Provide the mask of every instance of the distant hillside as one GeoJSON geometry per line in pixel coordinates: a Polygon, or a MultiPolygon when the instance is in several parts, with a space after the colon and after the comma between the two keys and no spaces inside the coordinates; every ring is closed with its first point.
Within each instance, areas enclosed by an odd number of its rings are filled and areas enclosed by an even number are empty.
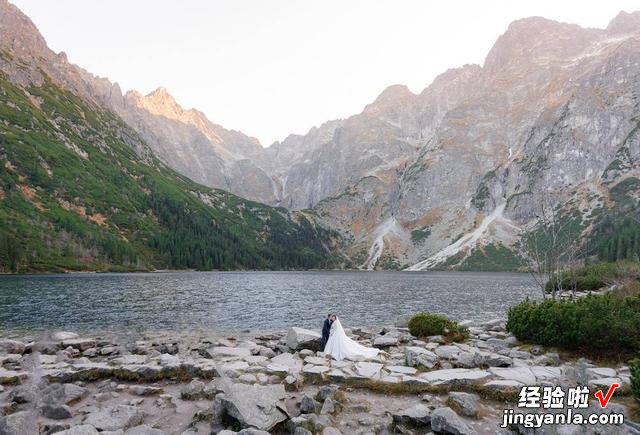
{"type": "MultiPolygon", "coordinates": [[[[178,174],[159,161],[138,135],[113,113],[101,109],[53,83],[48,76],[40,86],[19,86],[10,82],[4,74],[0,74],[0,256],[0,271],[127,270],[144,270],[160,268],[231,269],[278,269],[330,267],[333,263],[330,252],[331,234],[300,214],[290,215],[287,211],[244,200],[231,194],[201,186],[178,174]]],[[[0,53],[4,62],[13,62],[10,54],[0,53]]]]}

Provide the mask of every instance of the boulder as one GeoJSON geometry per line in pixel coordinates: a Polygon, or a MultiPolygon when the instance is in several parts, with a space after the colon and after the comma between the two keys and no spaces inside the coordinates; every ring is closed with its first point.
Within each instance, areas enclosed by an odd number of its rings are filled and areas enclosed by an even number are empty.
{"type": "Polygon", "coordinates": [[[118,405],[109,407],[89,413],[84,422],[94,427],[100,431],[108,431],[125,430],[138,425],[142,424],[145,416],[144,412],[134,406],[122,405],[118,405]]]}
{"type": "Polygon", "coordinates": [[[320,414],[334,414],[338,409],[336,402],[329,397],[327,397],[324,401],[324,402],[321,409],[320,414]]]}
{"type": "Polygon", "coordinates": [[[412,367],[402,366],[386,366],[385,369],[393,373],[398,373],[402,374],[413,375],[417,373],[416,369],[412,367]]]}
{"type": "Polygon", "coordinates": [[[404,424],[417,427],[429,426],[431,419],[431,411],[425,404],[417,404],[407,409],[401,410],[392,414],[393,422],[397,424],[404,424]]]}
{"type": "Polygon", "coordinates": [[[319,404],[311,397],[307,395],[304,395],[301,401],[299,409],[302,414],[308,414],[315,413],[317,408],[319,407],[319,404]]]}
{"type": "Polygon", "coordinates": [[[371,379],[376,379],[380,377],[380,372],[383,366],[382,364],[369,362],[359,362],[355,364],[355,370],[358,376],[359,376],[371,379]]]}
{"type": "Polygon", "coordinates": [[[0,418],[0,434],[5,435],[14,435],[35,434],[39,433],[36,427],[35,420],[32,413],[28,411],[21,411],[0,418]]]}
{"type": "Polygon", "coordinates": [[[71,347],[78,350],[83,351],[92,348],[96,346],[96,341],[92,339],[86,338],[73,338],[75,339],[62,340],[62,347],[64,348],[71,347]]]}
{"type": "Polygon", "coordinates": [[[392,346],[397,346],[399,342],[399,341],[398,337],[390,336],[390,334],[380,336],[376,337],[373,343],[373,346],[379,348],[384,348],[392,346]]]}
{"type": "Polygon", "coordinates": [[[442,407],[434,410],[431,414],[431,427],[434,432],[458,435],[471,435],[476,433],[473,429],[468,426],[450,407],[442,407]]]}
{"type": "Polygon", "coordinates": [[[525,385],[536,385],[536,377],[529,367],[522,367],[504,368],[492,367],[488,369],[491,373],[501,379],[509,380],[513,380],[521,383],[525,385]]]}
{"type": "Polygon", "coordinates": [[[56,432],[56,435],[97,435],[100,433],[93,426],[85,424],[81,425],[71,426],[69,429],[58,432],[56,432]]]}
{"type": "Polygon", "coordinates": [[[0,342],[0,354],[22,354],[25,352],[26,346],[24,342],[8,339],[2,339],[0,342]]]}
{"type": "Polygon", "coordinates": [[[251,427],[261,430],[268,431],[281,422],[287,419],[286,405],[284,401],[287,396],[283,384],[262,386],[258,385],[235,384],[224,380],[222,384],[223,395],[219,396],[221,408],[225,414],[234,419],[244,428],[251,427]]]}
{"type": "Polygon", "coordinates": [[[46,404],[41,409],[42,415],[47,418],[55,420],[61,420],[68,419],[72,417],[72,412],[70,407],[66,405],[46,404]]]}
{"type": "Polygon", "coordinates": [[[434,353],[426,349],[419,347],[411,346],[405,347],[405,357],[407,365],[413,367],[423,367],[431,369],[438,363],[438,356],[434,353]]]}
{"type": "Polygon", "coordinates": [[[447,405],[462,415],[469,417],[477,417],[479,412],[479,397],[475,394],[463,392],[450,392],[447,401],[447,405]]]}
{"type": "Polygon", "coordinates": [[[286,343],[289,348],[293,350],[310,349],[310,350],[319,351],[321,342],[321,334],[315,331],[296,327],[289,328],[286,338],[286,343]]]}
{"type": "Polygon", "coordinates": [[[320,401],[320,402],[324,402],[327,398],[333,398],[339,390],[339,386],[333,384],[331,385],[325,385],[321,387],[316,395],[316,399],[320,401]]]}

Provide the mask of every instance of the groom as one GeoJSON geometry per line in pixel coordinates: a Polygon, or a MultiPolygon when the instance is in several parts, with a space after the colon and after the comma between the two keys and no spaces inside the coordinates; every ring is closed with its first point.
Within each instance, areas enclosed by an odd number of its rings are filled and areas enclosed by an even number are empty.
{"type": "Polygon", "coordinates": [[[331,320],[333,313],[329,313],[324,321],[322,332],[321,345],[321,349],[323,352],[326,345],[329,338],[331,325],[333,321],[331,320]]]}

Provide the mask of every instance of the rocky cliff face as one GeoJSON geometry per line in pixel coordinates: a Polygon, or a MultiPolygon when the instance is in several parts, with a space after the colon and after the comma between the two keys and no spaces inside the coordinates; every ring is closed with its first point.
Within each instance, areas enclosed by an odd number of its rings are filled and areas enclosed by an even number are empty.
{"type": "MultiPolygon", "coordinates": [[[[366,268],[392,264],[419,269],[462,264],[473,250],[491,244],[514,245],[521,229],[535,219],[537,197],[545,195],[555,204],[581,210],[586,228],[595,211],[611,202],[609,190],[619,183],[638,177],[640,150],[637,136],[640,50],[640,25],[636,25],[639,14],[621,13],[606,30],[588,29],[538,18],[515,21],[498,40],[482,66],[469,66],[445,73],[416,98],[399,98],[405,113],[388,108],[373,111],[381,122],[397,125],[396,137],[407,138],[418,146],[412,153],[400,153],[406,160],[372,169],[369,176],[361,178],[336,197],[323,200],[315,208],[319,215],[334,227],[342,228],[353,240],[352,249],[366,268]]],[[[383,129],[374,127],[381,147],[386,143],[380,136],[383,129]]],[[[373,112],[367,107],[362,117],[373,112]]]]}

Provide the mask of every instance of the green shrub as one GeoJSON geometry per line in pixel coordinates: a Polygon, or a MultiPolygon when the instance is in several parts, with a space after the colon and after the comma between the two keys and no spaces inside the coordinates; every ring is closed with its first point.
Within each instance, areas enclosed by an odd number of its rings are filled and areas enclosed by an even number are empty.
{"type": "Polygon", "coordinates": [[[631,378],[631,387],[632,393],[636,400],[640,402],[640,359],[635,359],[630,362],[631,378]]]}
{"type": "Polygon", "coordinates": [[[640,297],[618,297],[612,293],[603,295],[591,295],[575,300],[547,300],[540,302],[526,300],[510,309],[508,315],[507,330],[515,335],[519,340],[542,345],[553,346],[576,350],[580,349],[591,353],[604,352],[611,355],[616,353],[633,354],[640,348],[640,297]]]}
{"type": "Polygon", "coordinates": [[[456,322],[441,315],[424,312],[415,315],[411,318],[408,324],[409,330],[412,335],[416,337],[426,337],[436,335],[442,335],[451,341],[461,341],[467,339],[469,334],[468,328],[460,325],[456,322]]]}

